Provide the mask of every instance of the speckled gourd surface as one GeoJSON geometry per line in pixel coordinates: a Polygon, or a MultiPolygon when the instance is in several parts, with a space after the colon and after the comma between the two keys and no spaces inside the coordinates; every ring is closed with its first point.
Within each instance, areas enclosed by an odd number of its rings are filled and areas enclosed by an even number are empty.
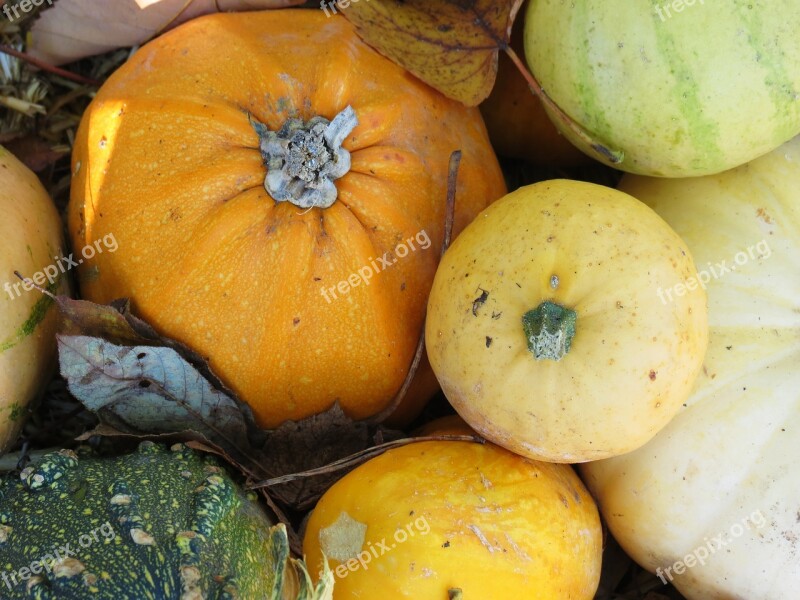
{"type": "Polygon", "coordinates": [[[23,471],[20,477],[7,477],[0,482],[0,598],[7,599],[174,599],[273,598],[282,585],[283,569],[289,552],[283,528],[274,528],[253,494],[244,492],[212,456],[201,454],[181,444],[168,447],[144,441],[133,454],[103,459],[87,451],[63,450],[49,454],[23,471]],[[276,544],[272,536],[282,536],[285,542],[276,544]]]}

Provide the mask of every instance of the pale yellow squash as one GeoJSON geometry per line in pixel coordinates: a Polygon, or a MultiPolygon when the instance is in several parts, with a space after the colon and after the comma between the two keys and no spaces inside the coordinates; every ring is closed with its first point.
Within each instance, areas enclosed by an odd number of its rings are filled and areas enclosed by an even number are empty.
{"type": "Polygon", "coordinates": [[[656,213],[629,195],[602,186],[574,181],[556,180],[521,188],[488,207],[456,240],[445,255],[436,274],[429,302],[426,336],[429,359],[446,396],[462,417],[486,438],[526,457],[556,462],[578,462],[618,455],[643,445],[668,423],[687,396],[700,367],[707,343],[706,298],[702,288],[684,289],[668,301],[669,294],[694,274],[694,265],[685,244],[656,213]]]}
{"type": "Polygon", "coordinates": [[[708,292],[710,335],[708,353],[694,390],[677,417],[645,447],[627,455],[583,466],[583,472],[616,539],[635,560],[675,586],[690,600],[788,600],[800,597],[800,337],[800,137],[750,164],[719,175],[695,179],[671,180],[625,177],[621,187],[651,205],[687,242],[708,292]]]}
{"type": "Polygon", "coordinates": [[[24,422],[29,404],[49,381],[56,356],[55,328],[57,315],[51,300],[34,289],[25,289],[13,271],[17,271],[54,292],[67,292],[66,279],[55,259],[63,256],[62,224],[53,203],[35,175],[9,152],[0,146],[0,221],[0,452],[4,451],[16,438],[24,422]],[[50,285],[43,271],[49,265],[48,274],[52,274],[54,265],[58,274],[50,285]]]}

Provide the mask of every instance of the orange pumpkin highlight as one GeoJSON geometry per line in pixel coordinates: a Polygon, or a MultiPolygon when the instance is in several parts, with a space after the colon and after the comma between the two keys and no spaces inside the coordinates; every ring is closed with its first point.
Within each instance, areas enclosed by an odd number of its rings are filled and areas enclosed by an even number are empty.
{"type": "Polygon", "coordinates": [[[209,359],[211,368],[252,408],[260,425],[266,428],[319,413],[338,401],[355,419],[377,414],[389,404],[405,378],[417,343],[443,236],[448,159],[455,149],[464,152],[458,179],[456,231],[460,231],[478,212],[505,193],[505,185],[479,112],[447,99],[364,44],[344,17],[327,18],[319,11],[294,9],[200,17],[144,46],[105,83],[84,115],[75,143],[69,224],[73,245],[79,248],[111,232],[118,241],[118,252],[100,254],[80,267],[82,296],[97,303],[130,296],[135,311],[164,334],[184,342],[209,359]],[[332,120],[350,105],[359,123],[341,143],[351,160],[350,171],[334,181],[339,196],[329,208],[301,208],[289,202],[276,203],[264,188],[265,166],[258,126],[276,132],[293,116],[305,123],[317,116],[332,120]]]}

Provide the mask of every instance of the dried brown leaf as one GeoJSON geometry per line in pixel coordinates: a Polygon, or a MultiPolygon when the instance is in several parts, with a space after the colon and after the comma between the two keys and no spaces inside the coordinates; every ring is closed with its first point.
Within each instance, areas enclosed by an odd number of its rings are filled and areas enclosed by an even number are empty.
{"type": "Polygon", "coordinates": [[[498,51],[508,47],[512,24],[523,0],[381,0],[354,3],[341,12],[355,24],[361,37],[369,44],[445,95],[469,106],[476,106],[490,94],[497,74],[498,51]]]}
{"type": "MultiPolygon", "coordinates": [[[[375,442],[376,430],[365,422],[353,422],[336,403],[332,409],[299,422],[288,421],[270,433],[262,450],[265,456],[269,457],[272,470],[281,475],[293,474],[319,468],[373,446],[375,442]]],[[[285,504],[303,510],[310,508],[328,487],[345,474],[347,470],[333,470],[313,476],[295,479],[291,478],[286,483],[270,488],[270,493],[285,504]]],[[[404,434],[380,428],[381,439],[399,439],[404,434]]]]}
{"type": "MultiPolygon", "coordinates": [[[[203,358],[173,340],[160,336],[150,325],[131,314],[127,300],[117,301],[108,306],[56,296],[62,318],[58,338],[61,373],[67,381],[70,392],[100,419],[100,426],[85,435],[146,438],[156,436],[176,436],[181,441],[203,444],[226,459],[252,480],[278,477],[321,467],[375,445],[379,441],[395,439],[403,435],[369,422],[354,422],[336,404],[327,411],[299,422],[286,422],[276,430],[266,431],[257,428],[249,408],[219,382],[203,358]]],[[[317,476],[293,480],[270,491],[272,498],[291,508],[302,509],[309,507],[343,472],[334,468],[317,476]]]]}

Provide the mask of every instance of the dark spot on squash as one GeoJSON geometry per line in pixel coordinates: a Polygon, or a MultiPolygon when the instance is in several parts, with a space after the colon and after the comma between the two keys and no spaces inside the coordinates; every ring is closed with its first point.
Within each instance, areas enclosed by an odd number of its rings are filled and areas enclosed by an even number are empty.
{"type": "Polygon", "coordinates": [[[488,336],[486,336],[485,341],[486,348],[488,348],[491,346],[493,339],[492,337],[488,336]]]}
{"type": "Polygon", "coordinates": [[[489,292],[479,287],[477,291],[481,292],[479,296],[473,301],[472,306],[472,312],[473,316],[477,316],[477,310],[485,303],[489,296],[489,292]]]}
{"type": "Polygon", "coordinates": [[[657,375],[656,371],[652,370],[650,370],[649,374],[649,378],[651,381],[655,381],[657,377],[657,375]]]}

